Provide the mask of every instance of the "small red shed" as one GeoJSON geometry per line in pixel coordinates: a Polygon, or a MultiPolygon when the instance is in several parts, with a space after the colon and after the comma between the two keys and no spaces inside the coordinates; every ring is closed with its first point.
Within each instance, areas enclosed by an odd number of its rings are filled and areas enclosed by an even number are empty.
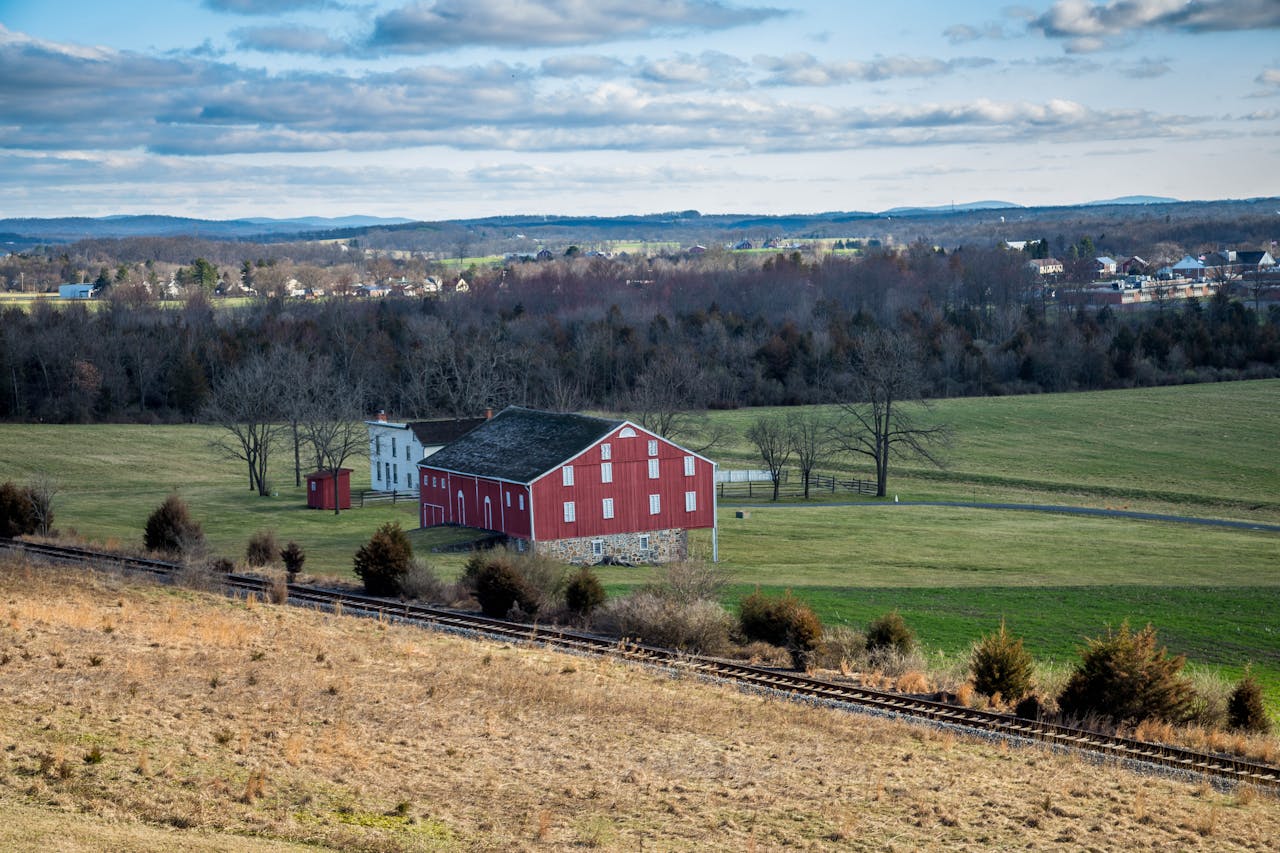
{"type": "Polygon", "coordinates": [[[351,509],[350,478],[353,469],[341,468],[336,471],[319,471],[306,475],[308,508],[334,510],[336,505],[337,509],[351,509]]]}

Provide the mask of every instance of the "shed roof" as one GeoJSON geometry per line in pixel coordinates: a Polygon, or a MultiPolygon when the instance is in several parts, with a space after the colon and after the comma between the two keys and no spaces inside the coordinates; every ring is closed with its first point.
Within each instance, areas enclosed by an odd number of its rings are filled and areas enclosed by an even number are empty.
{"type": "Polygon", "coordinates": [[[552,413],[512,405],[423,461],[422,465],[461,473],[525,483],[530,483],[549,470],[575,456],[625,422],[575,414],[552,413]]]}
{"type": "Polygon", "coordinates": [[[411,422],[407,424],[421,445],[426,446],[444,445],[457,440],[486,421],[486,417],[474,417],[411,422]]]}

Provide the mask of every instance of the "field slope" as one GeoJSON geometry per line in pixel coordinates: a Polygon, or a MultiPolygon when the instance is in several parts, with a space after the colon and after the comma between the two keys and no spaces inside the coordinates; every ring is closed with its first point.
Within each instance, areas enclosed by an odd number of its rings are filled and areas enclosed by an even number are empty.
{"type": "Polygon", "coordinates": [[[1265,849],[1280,835],[1280,809],[1272,798],[1154,778],[1034,748],[1012,748],[943,731],[790,703],[626,665],[346,618],[10,563],[0,565],[5,602],[0,641],[0,845],[36,849],[85,849],[96,832],[113,850],[322,849],[360,850],[781,849],[1175,848],[1192,850],[1265,849]]]}

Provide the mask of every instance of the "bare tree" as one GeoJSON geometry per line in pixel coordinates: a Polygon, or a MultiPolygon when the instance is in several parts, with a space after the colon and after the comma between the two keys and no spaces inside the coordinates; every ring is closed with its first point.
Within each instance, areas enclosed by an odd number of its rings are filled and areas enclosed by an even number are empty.
{"type": "Polygon", "coordinates": [[[828,460],[832,454],[831,425],[827,419],[814,410],[806,410],[790,418],[791,447],[794,452],[797,465],[804,483],[804,497],[807,501],[810,496],[810,479],[815,468],[828,460]]]}
{"type": "Polygon", "coordinates": [[[224,433],[212,446],[228,458],[245,461],[248,473],[249,488],[264,496],[269,494],[267,475],[269,457],[286,426],[281,423],[280,367],[283,360],[277,351],[266,355],[258,354],[250,356],[228,372],[215,384],[204,410],[204,420],[222,428],[224,433]]]}
{"type": "Polygon", "coordinates": [[[939,451],[950,444],[951,428],[945,424],[922,424],[915,419],[912,408],[929,408],[920,398],[921,378],[921,357],[914,343],[905,335],[877,330],[857,340],[854,350],[854,366],[846,402],[841,403],[842,422],[836,425],[832,434],[838,446],[848,452],[866,455],[874,461],[878,496],[885,497],[890,459],[922,459],[941,467],[942,463],[939,451]]]}
{"type": "Polygon", "coordinates": [[[636,382],[628,401],[638,423],[645,428],[698,453],[705,453],[729,438],[731,429],[713,421],[689,403],[697,403],[698,389],[704,385],[697,367],[668,353],[651,362],[636,382]]]}
{"type": "MultiPolygon", "coordinates": [[[[313,453],[317,470],[330,472],[335,478],[348,460],[363,453],[367,447],[368,433],[363,421],[367,396],[362,385],[350,384],[340,379],[331,371],[316,371],[308,389],[308,405],[303,411],[299,426],[303,439],[313,453]]],[[[340,514],[339,501],[334,501],[334,514],[340,514]]]]}
{"type": "Polygon", "coordinates": [[[61,490],[59,481],[52,475],[46,472],[39,472],[31,477],[26,488],[26,492],[37,527],[37,532],[42,536],[49,535],[54,516],[53,508],[56,496],[61,490]]]}
{"type": "Polygon", "coordinates": [[[773,486],[772,501],[778,500],[782,472],[790,460],[793,444],[792,430],[784,419],[777,417],[761,416],[747,429],[746,436],[756,448],[769,471],[773,486]]]}

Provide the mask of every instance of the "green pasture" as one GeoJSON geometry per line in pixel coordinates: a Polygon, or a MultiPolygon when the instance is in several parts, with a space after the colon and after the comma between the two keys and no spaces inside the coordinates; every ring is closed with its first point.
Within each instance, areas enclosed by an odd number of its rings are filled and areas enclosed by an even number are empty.
{"type": "MultiPolygon", "coordinates": [[[[899,504],[862,499],[852,506],[752,506],[740,520],[733,505],[720,506],[720,557],[736,578],[730,603],[751,589],[790,590],[813,603],[827,623],[861,627],[872,617],[896,607],[914,627],[931,655],[962,659],[974,639],[1004,619],[1042,659],[1068,661],[1081,641],[1123,621],[1155,624],[1170,648],[1231,678],[1250,662],[1280,708],[1280,534],[1155,521],[899,504]]],[[[956,425],[957,437],[946,472],[901,464],[891,475],[890,491],[906,499],[943,498],[1121,506],[1276,523],[1280,518],[1280,425],[1280,380],[1085,394],[940,401],[932,414],[956,425]]],[[[56,526],[91,540],[139,545],[145,516],[173,489],[186,498],[216,551],[237,558],[253,531],[272,528],[282,543],[293,538],[308,550],[308,571],[349,576],[354,550],[388,519],[416,528],[414,502],[333,513],[305,509],[305,492],[292,484],[291,454],[278,450],[270,468],[276,494],[263,499],[248,489],[243,463],[222,458],[210,447],[219,432],[210,426],[72,425],[0,425],[0,478],[21,482],[40,471],[60,480],[56,526]]],[[[614,592],[651,580],[653,569],[601,567],[601,574],[614,592]]],[[[714,455],[727,467],[759,467],[742,438],[714,455]]],[[[436,529],[412,534],[419,553],[460,539],[466,532],[436,529]]],[[[757,409],[712,414],[740,433],[761,412],[757,409]]],[[[367,462],[353,459],[353,492],[369,488],[367,462]]],[[[446,577],[461,568],[462,555],[431,556],[446,577]]],[[[700,531],[693,535],[693,551],[709,556],[710,534],[700,531]]],[[[844,470],[866,476],[866,470],[841,461],[844,470]]]]}
{"type": "MultiPolygon", "coordinates": [[[[918,415],[921,422],[944,422],[954,426],[955,437],[942,470],[912,462],[895,462],[890,467],[889,492],[905,500],[935,499],[1057,503],[1129,508],[1217,517],[1280,521],[1280,421],[1280,380],[1253,381],[1083,393],[939,400],[918,415]]],[[[743,435],[761,413],[786,417],[797,409],[777,408],[715,412],[711,418],[729,426],[736,440],[714,451],[723,468],[760,467],[759,459],[743,435]]],[[[843,457],[822,467],[873,479],[873,469],[866,457],[843,457]]],[[[819,407],[830,416],[837,416],[836,407],[819,407]]]]}

